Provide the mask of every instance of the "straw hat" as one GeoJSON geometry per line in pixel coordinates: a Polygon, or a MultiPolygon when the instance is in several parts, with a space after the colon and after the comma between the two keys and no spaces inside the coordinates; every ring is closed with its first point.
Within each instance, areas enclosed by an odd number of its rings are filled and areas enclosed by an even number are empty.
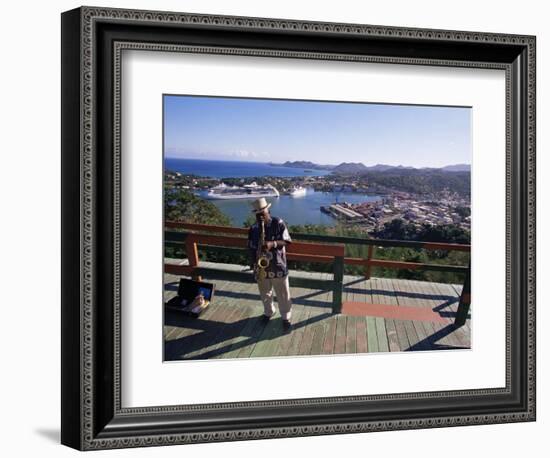
{"type": "Polygon", "coordinates": [[[264,197],[262,197],[252,202],[252,212],[255,213],[259,213],[266,209],[270,209],[271,203],[268,203],[264,197]]]}

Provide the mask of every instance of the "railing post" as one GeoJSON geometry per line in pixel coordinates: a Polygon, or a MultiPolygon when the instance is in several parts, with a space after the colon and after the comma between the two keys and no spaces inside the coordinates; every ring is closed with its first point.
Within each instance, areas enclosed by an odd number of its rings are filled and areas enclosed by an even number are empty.
{"type": "MultiPolygon", "coordinates": [[[[196,243],[193,237],[189,234],[185,242],[188,261],[190,266],[195,268],[199,265],[199,261],[198,248],[196,243]]],[[[192,279],[196,281],[201,281],[201,277],[196,275],[192,275],[192,279]]]]}
{"type": "Polygon", "coordinates": [[[365,272],[365,280],[369,280],[371,276],[372,267],[370,262],[373,257],[374,253],[374,245],[369,245],[368,247],[367,262],[365,272]]]}
{"type": "Polygon", "coordinates": [[[460,298],[454,323],[455,327],[460,327],[464,325],[468,316],[471,300],[471,263],[468,264],[468,270],[466,274],[462,291],[460,298]]]}
{"type": "Polygon", "coordinates": [[[332,313],[341,313],[342,307],[342,300],[344,268],[344,256],[337,256],[334,261],[333,270],[333,292],[332,313]]]}

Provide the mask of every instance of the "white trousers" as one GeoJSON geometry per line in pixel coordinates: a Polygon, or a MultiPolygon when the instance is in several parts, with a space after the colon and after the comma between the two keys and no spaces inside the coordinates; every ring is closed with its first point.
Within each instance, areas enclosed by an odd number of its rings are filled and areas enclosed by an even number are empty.
{"type": "Polygon", "coordinates": [[[280,278],[274,278],[258,279],[258,286],[261,300],[264,306],[264,314],[270,317],[276,312],[273,300],[273,292],[275,292],[280,313],[283,320],[290,320],[291,314],[291,299],[288,276],[280,278]]]}

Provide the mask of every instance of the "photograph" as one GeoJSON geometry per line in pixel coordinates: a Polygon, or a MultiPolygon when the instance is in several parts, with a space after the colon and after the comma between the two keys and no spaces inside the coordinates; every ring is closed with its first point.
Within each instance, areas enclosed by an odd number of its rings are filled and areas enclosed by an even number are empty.
{"type": "MultiPolygon", "coordinates": [[[[331,12],[298,10],[290,9],[222,7],[149,10],[146,5],[72,6],[61,13],[61,33],[51,34],[48,49],[60,50],[60,65],[53,76],[62,102],[38,104],[61,109],[60,131],[50,124],[60,117],[39,116],[61,144],[61,165],[35,147],[45,166],[6,169],[42,174],[51,185],[60,174],[61,218],[53,218],[59,248],[61,314],[48,314],[57,324],[38,319],[43,330],[60,328],[60,340],[52,339],[61,357],[45,366],[62,368],[54,380],[60,405],[54,401],[60,443],[77,451],[184,445],[219,449],[237,440],[254,455],[266,439],[291,439],[269,443],[284,453],[298,444],[338,444],[368,432],[369,451],[387,453],[387,431],[413,440],[396,441],[400,454],[422,449],[427,434],[441,450],[450,442],[485,443],[490,433],[503,451],[519,455],[541,430],[537,402],[536,191],[537,107],[545,103],[537,94],[537,46],[546,34],[541,15],[494,14],[495,8],[426,17],[403,1],[400,8],[377,5],[349,10],[338,3],[331,12]],[[524,441],[499,441],[503,428],[520,433],[524,441]]],[[[41,192],[31,198],[14,200],[24,213],[41,192]]],[[[15,114],[27,106],[14,89],[15,114]]],[[[21,174],[13,174],[13,189],[21,189],[21,174]]],[[[12,151],[18,152],[26,135],[18,135],[12,151]]],[[[31,258],[17,254],[24,265],[31,258]]]]}
{"type": "Polygon", "coordinates": [[[472,107],[354,102],[331,100],[298,100],[175,94],[163,94],[164,315],[163,325],[164,361],[343,355],[367,353],[470,350],[473,315],[470,292],[471,214],[472,107]],[[199,294],[183,298],[200,312],[191,314],[172,305],[182,300],[182,282],[199,294]],[[200,282],[212,283],[215,294],[205,302],[200,282]]]}

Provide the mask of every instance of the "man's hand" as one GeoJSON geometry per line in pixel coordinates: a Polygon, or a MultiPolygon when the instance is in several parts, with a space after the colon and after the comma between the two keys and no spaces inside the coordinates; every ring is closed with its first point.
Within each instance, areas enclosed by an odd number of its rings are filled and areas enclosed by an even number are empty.
{"type": "Polygon", "coordinates": [[[276,247],[279,248],[280,248],[286,245],[284,241],[279,241],[266,241],[264,244],[264,249],[269,250],[270,250],[276,247]]]}

